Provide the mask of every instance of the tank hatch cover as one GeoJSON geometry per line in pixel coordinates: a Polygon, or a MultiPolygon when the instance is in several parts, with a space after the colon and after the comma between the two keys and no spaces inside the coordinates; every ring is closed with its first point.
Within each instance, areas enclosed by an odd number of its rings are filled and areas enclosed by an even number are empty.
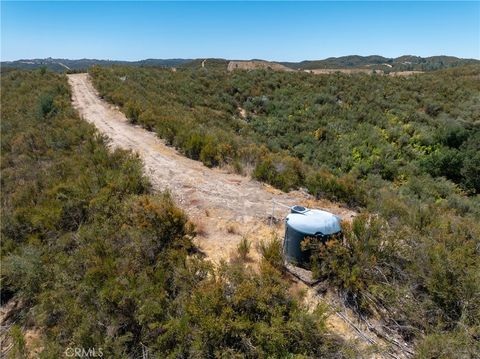
{"type": "Polygon", "coordinates": [[[286,219],[288,226],[297,231],[309,235],[321,234],[326,235],[334,234],[341,231],[339,218],[333,214],[325,211],[313,209],[312,210],[308,210],[303,213],[297,213],[295,212],[288,215],[286,219]]]}
{"type": "Polygon", "coordinates": [[[304,213],[308,211],[308,209],[304,207],[299,205],[296,205],[292,207],[291,210],[292,213],[304,213]]]}

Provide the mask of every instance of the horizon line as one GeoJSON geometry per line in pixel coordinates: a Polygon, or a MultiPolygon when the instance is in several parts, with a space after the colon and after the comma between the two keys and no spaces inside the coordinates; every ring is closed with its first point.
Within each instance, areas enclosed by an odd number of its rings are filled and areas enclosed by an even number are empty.
{"type": "Polygon", "coordinates": [[[255,60],[273,62],[297,63],[309,61],[317,61],[331,59],[335,58],[336,59],[344,57],[356,56],[361,57],[371,57],[375,56],[382,57],[386,59],[395,59],[406,56],[423,58],[440,57],[453,57],[464,60],[476,60],[480,61],[480,57],[477,58],[473,57],[461,57],[453,55],[442,54],[436,55],[423,56],[411,54],[405,54],[394,57],[390,57],[377,54],[364,55],[352,54],[347,55],[335,56],[330,56],[322,58],[302,59],[304,60],[293,61],[277,60],[257,58],[243,59],[237,59],[222,57],[150,57],[133,60],[106,58],[83,57],[83,58],[53,57],[52,56],[46,57],[39,57],[19,58],[12,60],[5,60],[0,58],[0,62],[12,62],[26,60],[38,60],[57,59],[74,61],[87,60],[110,61],[135,62],[150,60],[206,60],[210,59],[232,61],[257,61],[255,60]]]}

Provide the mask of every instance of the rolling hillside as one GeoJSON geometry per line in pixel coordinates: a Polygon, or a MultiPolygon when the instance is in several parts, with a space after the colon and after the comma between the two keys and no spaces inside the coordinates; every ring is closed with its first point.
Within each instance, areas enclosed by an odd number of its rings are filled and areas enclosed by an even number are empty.
{"type": "Polygon", "coordinates": [[[399,71],[429,71],[472,64],[479,64],[480,60],[470,59],[465,59],[449,56],[417,57],[419,56],[406,55],[396,58],[388,58],[380,56],[354,56],[334,57],[321,60],[309,60],[298,62],[281,62],[265,61],[260,59],[244,60],[212,59],[148,59],[137,61],[105,60],[91,59],[80,59],[76,60],[47,58],[48,59],[24,59],[13,61],[1,61],[1,69],[33,69],[44,67],[56,72],[85,71],[93,65],[109,66],[116,65],[152,67],[188,67],[193,68],[202,67],[202,63],[208,64],[208,68],[227,68],[228,63],[232,63],[232,68],[245,69],[268,68],[281,71],[325,69],[351,69],[358,68],[374,70],[382,70],[386,72],[399,71]]]}
{"type": "Polygon", "coordinates": [[[189,59],[148,59],[137,61],[97,60],[99,59],[76,59],[78,60],[62,59],[47,58],[45,59],[24,59],[13,61],[2,61],[0,66],[4,69],[12,69],[10,68],[30,70],[45,67],[55,72],[76,71],[85,71],[93,65],[109,66],[116,65],[141,66],[172,67],[178,66],[193,61],[189,59]]]}
{"type": "Polygon", "coordinates": [[[344,240],[313,248],[312,273],[342,294],[347,305],[369,321],[381,317],[381,327],[400,336],[402,341],[415,348],[422,358],[438,357],[435,352],[465,353],[465,357],[478,351],[475,345],[480,311],[478,291],[480,262],[478,258],[480,205],[480,153],[478,64],[415,75],[411,77],[332,74],[312,76],[303,72],[273,72],[263,69],[247,71],[199,71],[195,69],[180,69],[174,72],[163,69],[123,67],[91,69],[90,76],[101,97],[119,107],[131,122],[152,131],[186,156],[213,168],[218,167],[244,174],[283,190],[307,190],[311,195],[341,203],[360,212],[350,226],[344,222],[344,240]]]}
{"type": "Polygon", "coordinates": [[[480,60],[470,59],[465,59],[449,56],[442,56],[422,57],[407,55],[395,58],[388,58],[376,55],[370,56],[362,56],[352,55],[354,56],[333,57],[322,60],[317,60],[297,62],[281,62],[286,66],[296,69],[314,69],[369,68],[387,71],[429,71],[466,65],[471,64],[480,64],[480,60]]]}

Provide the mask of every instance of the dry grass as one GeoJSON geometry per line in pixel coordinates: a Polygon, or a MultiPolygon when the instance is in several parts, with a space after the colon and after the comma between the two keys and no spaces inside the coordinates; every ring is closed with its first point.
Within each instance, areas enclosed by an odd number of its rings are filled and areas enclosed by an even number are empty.
{"type": "Polygon", "coordinates": [[[239,234],[239,229],[237,223],[232,222],[228,222],[230,223],[227,223],[225,228],[227,233],[232,234],[239,234]]]}
{"type": "Polygon", "coordinates": [[[194,227],[194,230],[197,236],[205,236],[208,234],[207,230],[207,226],[205,222],[200,218],[192,218],[190,221],[194,227]]]}

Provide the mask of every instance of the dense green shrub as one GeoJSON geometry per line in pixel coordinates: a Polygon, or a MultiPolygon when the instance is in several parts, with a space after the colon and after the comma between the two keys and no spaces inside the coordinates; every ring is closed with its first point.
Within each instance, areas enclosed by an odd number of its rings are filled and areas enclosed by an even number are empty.
{"type": "Polygon", "coordinates": [[[220,267],[218,275],[210,277],[189,292],[187,297],[181,298],[177,303],[176,316],[171,320],[157,343],[158,347],[170,357],[279,357],[300,356],[341,358],[347,356],[347,352],[340,350],[342,344],[333,338],[328,338],[322,335],[325,331],[325,311],[319,308],[312,314],[308,315],[298,302],[292,301],[288,295],[288,285],[274,268],[267,264],[262,265],[259,275],[241,264],[220,267]],[[273,307],[271,303],[282,303],[273,307]]]}
{"type": "Polygon", "coordinates": [[[200,158],[200,154],[202,150],[206,143],[206,141],[204,135],[199,133],[193,133],[188,139],[185,144],[184,147],[184,151],[187,156],[193,159],[197,160],[200,158]]]}
{"type": "Polygon", "coordinates": [[[461,175],[462,175],[465,188],[470,189],[474,193],[480,194],[480,130],[464,142],[461,148],[464,157],[463,162],[463,166],[461,170],[461,175]]]}
{"type": "Polygon", "coordinates": [[[272,235],[272,237],[268,240],[260,242],[258,250],[261,255],[263,260],[267,263],[274,268],[278,270],[283,270],[283,260],[282,241],[276,235],[272,235]]]}
{"type": "Polygon", "coordinates": [[[134,124],[138,122],[142,112],[140,105],[135,101],[129,100],[125,105],[125,111],[126,115],[130,122],[134,124]]]}
{"type": "Polygon", "coordinates": [[[419,343],[417,357],[420,359],[425,359],[436,358],[440,359],[459,358],[476,358],[480,350],[480,343],[476,340],[470,337],[463,332],[452,332],[454,333],[443,332],[443,333],[428,335],[419,343]]]}
{"type": "Polygon", "coordinates": [[[342,227],[344,242],[334,239],[321,246],[318,252],[314,254],[313,271],[317,276],[326,278],[331,281],[337,286],[345,290],[351,298],[354,304],[359,306],[361,310],[367,311],[372,308],[369,301],[372,287],[376,286],[383,276],[393,280],[405,269],[400,265],[399,250],[399,245],[393,233],[389,233],[388,224],[381,219],[364,215],[360,215],[353,220],[352,224],[344,223],[342,227]],[[377,271],[382,263],[388,263],[390,267],[386,269],[382,267],[381,271],[377,271]]]}
{"type": "Polygon", "coordinates": [[[41,97],[39,101],[39,112],[42,117],[45,117],[51,113],[55,111],[54,99],[53,95],[49,94],[46,94],[41,97]]]}
{"type": "Polygon", "coordinates": [[[289,157],[284,158],[269,156],[261,159],[257,164],[253,172],[253,177],[259,180],[270,184],[285,191],[288,191],[304,184],[304,171],[302,163],[296,159],[289,157]]]}
{"type": "Polygon", "coordinates": [[[428,173],[434,177],[445,177],[459,184],[462,180],[463,156],[461,152],[455,149],[447,148],[439,148],[431,153],[422,160],[422,166],[425,170],[428,173]]]}
{"type": "Polygon", "coordinates": [[[472,340],[479,325],[478,319],[480,312],[478,289],[480,285],[479,269],[480,261],[475,253],[478,245],[478,235],[480,228],[468,220],[456,219],[457,223],[452,223],[450,218],[439,216],[438,210],[433,208],[411,209],[410,227],[397,223],[389,223],[375,216],[362,215],[354,219],[352,225],[345,223],[343,227],[344,241],[334,240],[326,243],[314,254],[313,265],[315,276],[327,279],[345,292],[352,305],[359,310],[383,316],[385,321],[395,327],[401,322],[410,324],[401,327],[400,331],[407,340],[418,335],[420,331],[433,334],[447,330],[456,330],[472,340]]]}
{"type": "Polygon", "coordinates": [[[334,201],[340,201],[348,204],[352,206],[360,205],[364,205],[366,202],[364,193],[359,185],[359,182],[354,179],[352,175],[346,175],[341,177],[337,177],[325,170],[321,170],[309,174],[306,179],[306,186],[310,193],[317,197],[317,198],[324,197],[334,201]]]}

